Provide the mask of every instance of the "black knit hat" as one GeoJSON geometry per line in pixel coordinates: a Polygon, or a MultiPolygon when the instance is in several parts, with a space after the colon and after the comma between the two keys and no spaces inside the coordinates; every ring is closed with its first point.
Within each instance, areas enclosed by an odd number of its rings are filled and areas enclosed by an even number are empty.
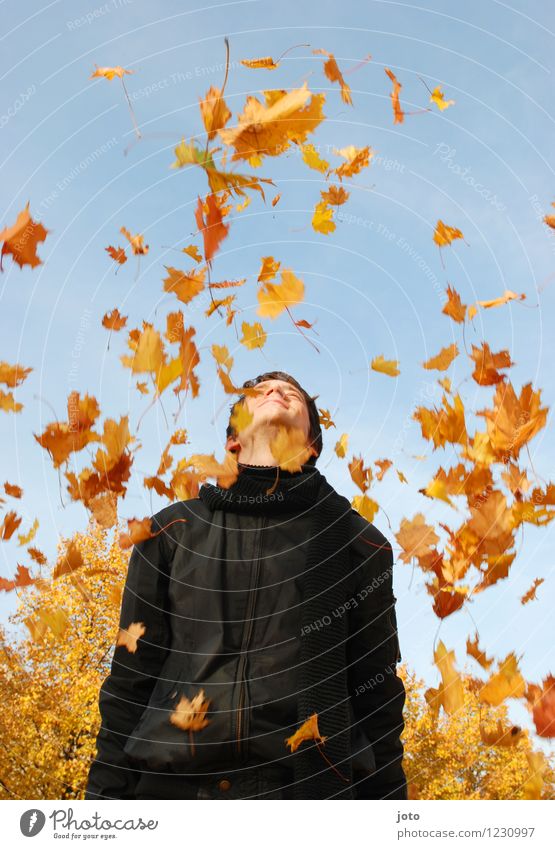
{"type": "MultiPolygon", "coordinates": [[[[310,426],[309,439],[309,445],[314,447],[318,456],[311,455],[306,462],[308,465],[315,465],[317,460],[321,453],[323,446],[322,433],[319,414],[314,400],[319,396],[310,396],[294,377],[284,372],[280,371],[272,371],[258,375],[256,378],[245,381],[242,386],[244,388],[250,388],[265,380],[276,379],[285,381],[296,387],[302,394],[308,409],[310,426]]],[[[231,405],[230,412],[230,419],[226,431],[226,438],[236,435],[231,424],[231,417],[237,405],[245,399],[246,395],[241,395],[238,400],[231,405]]]]}

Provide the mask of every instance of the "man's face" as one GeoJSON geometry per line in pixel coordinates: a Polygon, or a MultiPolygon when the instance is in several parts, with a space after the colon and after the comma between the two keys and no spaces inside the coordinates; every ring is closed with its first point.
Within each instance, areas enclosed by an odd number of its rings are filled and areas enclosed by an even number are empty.
{"type": "Polygon", "coordinates": [[[310,422],[308,408],[301,391],[286,381],[278,379],[269,379],[259,383],[253,388],[256,394],[246,396],[245,402],[249,411],[254,418],[240,435],[246,435],[248,431],[253,431],[263,423],[282,424],[290,428],[300,428],[305,434],[308,441],[310,430],[310,422]]]}

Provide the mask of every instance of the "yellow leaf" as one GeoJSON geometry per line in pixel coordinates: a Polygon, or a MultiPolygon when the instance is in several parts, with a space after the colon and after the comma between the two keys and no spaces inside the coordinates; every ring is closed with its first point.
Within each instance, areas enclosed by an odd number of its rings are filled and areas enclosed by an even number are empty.
{"type": "Polygon", "coordinates": [[[348,444],[348,433],[343,433],[338,441],[337,441],[334,449],[336,454],[340,458],[345,458],[348,444]]]}
{"type": "Polygon", "coordinates": [[[266,342],[267,338],[267,335],[260,322],[255,322],[251,325],[246,322],[242,322],[242,330],[243,336],[240,342],[245,345],[248,349],[253,350],[256,348],[262,348],[266,342]]]}
{"type": "Polygon", "coordinates": [[[309,167],[322,173],[326,172],[329,168],[329,162],[322,159],[313,144],[307,144],[302,146],[302,156],[303,160],[309,167]]]}
{"type": "Polygon", "coordinates": [[[441,247],[451,244],[456,239],[463,239],[464,237],[462,233],[459,229],[446,225],[440,220],[438,220],[433,237],[434,242],[440,247],[441,247]]]}
{"type": "Polygon", "coordinates": [[[363,495],[355,495],[352,500],[352,507],[369,522],[373,522],[375,515],[379,509],[379,504],[365,494],[363,495]]]}
{"type": "Polygon", "coordinates": [[[304,299],[304,285],[303,281],[295,276],[291,270],[282,270],[281,275],[281,284],[276,284],[268,282],[263,287],[258,290],[257,295],[259,305],[257,309],[258,315],[275,319],[287,308],[294,306],[299,303],[304,299]]]}
{"type": "Polygon", "coordinates": [[[385,360],[383,355],[379,355],[371,360],[371,368],[375,371],[386,374],[393,377],[400,375],[399,365],[399,361],[395,360],[385,360]]]}
{"type": "Polygon", "coordinates": [[[433,369],[443,371],[447,369],[455,358],[458,356],[459,352],[456,344],[452,344],[452,345],[442,348],[438,355],[423,363],[423,368],[430,370],[433,369]]]}
{"type": "Polygon", "coordinates": [[[131,653],[136,653],[137,649],[137,640],[146,633],[146,628],[143,622],[136,622],[129,625],[127,629],[121,629],[119,630],[116,642],[116,646],[123,646],[131,653]]]}
{"type": "Polygon", "coordinates": [[[326,202],[321,201],[316,205],[312,221],[312,225],[314,230],[323,234],[328,234],[336,230],[336,223],[332,220],[333,216],[333,209],[327,206],[326,202]]]}
{"type": "Polygon", "coordinates": [[[450,106],[455,104],[454,100],[445,101],[443,93],[438,85],[434,89],[430,97],[430,102],[436,103],[435,104],[442,112],[450,106]]]}
{"type": "Polygon", "coordinates": [[[481,688],[479,694],[481,700],[493,706],[499,706],[506,698],[520,698],[525,695],[526,686],[525,682],[518,668],[518,663],[514,653],[510,653],[502,663],[500,663],[499,668],[481,688]]]}

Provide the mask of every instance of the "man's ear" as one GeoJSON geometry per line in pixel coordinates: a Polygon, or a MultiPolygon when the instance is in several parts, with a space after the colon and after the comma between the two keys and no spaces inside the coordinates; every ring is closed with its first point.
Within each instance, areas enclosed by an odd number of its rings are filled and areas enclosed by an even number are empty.
{"type": "Polygon", "coordinates": [[[225,448],[226,450],[232,452],[237,451],[241,448],[240,443],[237,438],[233,436],[229,436],[226,441],[225,448]]]}

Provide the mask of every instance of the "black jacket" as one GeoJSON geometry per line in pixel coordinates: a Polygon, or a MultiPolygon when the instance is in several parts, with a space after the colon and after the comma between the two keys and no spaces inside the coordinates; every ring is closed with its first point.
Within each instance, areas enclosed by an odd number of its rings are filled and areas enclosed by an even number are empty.
{"type": "MultiPolygon", "coordinates": [[[[115,648],[110,673],[101,686],[99,703],[102,721],[97,740],[97,756],[89,772],[85,799],[102,798],[134,799],[138,781],[155,780],[155,773],[178,774],[189,778],[243,765],[269,765],[292,769],[291,754],[284,741],[298,728],[296,694],[302,683],[297,673],[301,634],[300,578],[308,549],[308,515],[258,516],[209,510],[199,497],[172,504],[152,516],[153,529],[166,528],[162,533],[133,547],[123,597],[119,627],[126,629],[133,623],[143,623],[146,629],[133,654],[122,645],[115,648]],[[206,727],[191,734],[173,725],[169,718],[182,696],[192,699],[202,689],[210,701],[206,727]]],[[[357,797],[371,799],[406,799],[406,782],[401,763],[403,748],[399,738],[403,728],[404,685],[394,669],[400,657],[392,582],[393,554],[388,540],[353,509],[350,550],[352,569],[352,596],[338,614],[349,616],[348,680],[351,697],[353,769],[357,797]]]]}

